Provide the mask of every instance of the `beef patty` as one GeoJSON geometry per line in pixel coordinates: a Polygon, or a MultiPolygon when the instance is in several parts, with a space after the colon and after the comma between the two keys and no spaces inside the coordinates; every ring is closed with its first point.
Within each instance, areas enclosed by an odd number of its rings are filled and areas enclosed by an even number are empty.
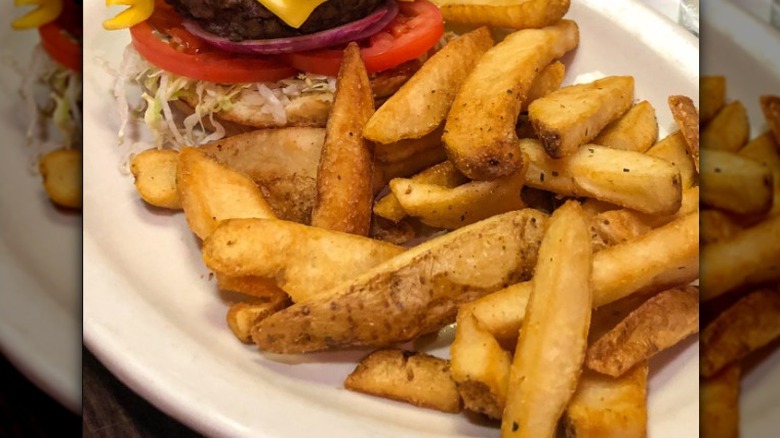
{"type": "Polygon", "coordinates": [[[317,7],[312,14],[299,29],[290,27],[260,4],[257,0],[165,0],[170,4],[183,16],[192,19],[208,32],[237,41],[256,39],[266,39],[304,35],[332,28],[367,16],[387,0],[329,0],[317,7]]]}

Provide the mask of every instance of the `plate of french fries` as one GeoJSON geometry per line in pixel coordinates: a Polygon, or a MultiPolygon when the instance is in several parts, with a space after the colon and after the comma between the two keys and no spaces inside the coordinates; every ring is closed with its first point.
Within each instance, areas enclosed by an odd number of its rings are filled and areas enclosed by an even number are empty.
{"type": "Polygon", "coordinates": [[[778,82],[780,75],[780,37],[776,30],[746,14],[730,2],[718,2],[705,11],[702,23],[708,39],[703,55],[701,92],[702,186],[707,188],[702,193],[702,290],[709,291],[702,296],[701,388],[702,432],[707,436],[766,436],[774,433],[777,399],[774,383],[780,379],[780,355],[777,348],[777,308],[771,304],[780,291],[776,268],[766,265],[767,261],[777,261],[780,248],[777,216],[780,161],[778,154],[780,119],[777,109],[780,102],[778,82]],[[745,257],[757,257],[761,262],[743,271],[745,257]],[[734,203],[735,194],[742,199],[734,203]]]}
{"type": "MultiPolygon", "coordinates": [[[[366,85],[365,69],[354,45],[346,48],[327,127],[252,131],[198,147],[147,150],[127,158],[117,146],[118,116],[114,115],[110,69],[85,69],[85,139],[84,329],[86,346],[123,381],[166,412],[208,436],[554,436],[694,436],[698,431],[698,259],[698,41],[681,28],[638,3],[588,0],[561,7],[558,1],[440,2],[447,25],[459,33],[378,109],[366,85]]],[[[126,40],[100,31],[102,8],[85,7],[86,61],[116,66],[126,40]]]]}
{"type": "Polygon", "coordinates": [[[12,31],[9,18],[16,14],[12,4],[6,3],[0,6],[2,17],[9,17],[0,27],[0,112],[0,131],[4,136],[2,156],[0,163],[0,310],[0,350],[21,372],[44,391],[74,412],[81,411],[81,371],[80,269],[81,216],[71,211],[58,209],[49,199],[41,184],[41,176],[31,169],[36,166],[35,148],[28,143],[27,132],[29,120],[20,91],[23,76],[20,72],[28,65],[38,38],[36,34],[12,31]]]}

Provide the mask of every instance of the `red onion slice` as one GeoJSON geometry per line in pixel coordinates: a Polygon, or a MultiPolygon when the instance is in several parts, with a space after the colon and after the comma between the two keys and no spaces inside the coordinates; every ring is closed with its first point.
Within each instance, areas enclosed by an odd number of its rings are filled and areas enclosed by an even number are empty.
{"type": "Polygon", "coordinates": [[[182,25],[191,33],[202,39],[210,45],[222,50],[235,53],[263,55],[289,53],[312,50],[328,47],[366,38],[380,31],[388,25],[398,13],[399,9],[395,0],[389,0],[365,18],[331,29],[303,36],[262,40],[248,40],[237,42],[209,33],[192,20],[184,20],[182,25]]]}

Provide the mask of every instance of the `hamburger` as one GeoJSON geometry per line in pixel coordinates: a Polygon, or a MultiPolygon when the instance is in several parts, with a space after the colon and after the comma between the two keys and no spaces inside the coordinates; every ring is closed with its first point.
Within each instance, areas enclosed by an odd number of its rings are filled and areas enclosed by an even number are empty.
{"type": "MultiPolygon", "coordinates": [[[[229,130],[294,126],[326,126],[343,49],[350,41],[357,41],[370,76],[375,97],[379,101],[389,96],[411,76],[442,39],[444,28],[440,9],[426,0],[402,1],[388,0],[137,0],[130,8],[103,23],[106,29],[130,28],[132,39],[118,76],[117,97],[125,101],[123,83],[134,82],[140,85],[144,102],[143,119],[155,134],[157,146],[195,145],[219,139],[229,130]]],[[[121,0],[109,0],[109,4],[119,4],[121,0]]]]}

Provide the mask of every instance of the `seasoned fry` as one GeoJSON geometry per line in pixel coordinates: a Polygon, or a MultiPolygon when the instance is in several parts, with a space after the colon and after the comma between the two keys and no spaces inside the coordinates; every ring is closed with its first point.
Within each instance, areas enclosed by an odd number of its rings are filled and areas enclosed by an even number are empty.
{"type": "Polygon", "coordinates": [[[433,0],[440,7],[444,20],[448,22],[459,23],[474,26],[486,26],[515,29],[539,28],[555,24],[566,14],[570,5],[570,0],[515,0],[504,2],[490,2],[467,0],[433,0]]]}
{"type": "Polygon", "coordinates": [[[766,289],[753,292],[738,301],[722,313],[706,327],[701,332],[701,345],[700,372],[703,377],[712,377],[726,366],[743,358],[753,351],[767,344],[780,335],[780,292],[766,289]]]}
{"type": "Polygon", "coordinates": [[[700,123],[704,124],[711,120],[721,109],[725,105],[726,87],[726,79],[722,76],[700,76],[700,108],[699,115],[700,123]]]}
{"type": "Polygon", "coordinates": [[[718,210],[712,209],[706,209],[701,211],[700,222],[700,237],[702,244],[706,245],[729,239],[744,229],[743,227],[732,218],[726,214],[718,210]]]}
{"type": "Polygon", "coordinates": [[[630,240],[652,229],[652,225],[646,221],[644,217],[633,210],[623,209],[612,210],[597,214],[590,218],[589,223],[589,228],[592,238],[592,247],[595,253],[604,248],[630,240]]]}
{"type": "Polygon", "coordinates": [[[739,365],[734,364],[725,368],[719,373],[710,378],[700,379],[700,437],[705,438],[739,438],[739,402],[741,369],[739,365]]]}
{"type": "Polygon", "coordinates": [[[780,213],[780,148],[774,140],[773,133],[768,131],[752,140],[739,151],[739,154],[745,157],[750,158],[766,166],[771,170],[773,178],[773,197],[772,208],[769,214],[772,215],[780,213]]]}
{"type": "Polygon", "coordinates": [[[432,132],[419,138],[401,140],[397,142],[388,144],[383,144],[379,143],[375,144],[375,160],[385,163],[393,163],[406,160],[411,158],[417,154],[436,148],[442,147],[441,137],[443,132],[443,124],[432,132]]]}
{"type": "Polygon", "coordinates": [[[707,149],[736,152],[747,142],[750,130],[746,107],[739,101],[735,101],[722,108],[718,113],[708,124],[702,132],[701,143],[701,147],[707,149]]]}
{"type": "Polygon", "coordinates": [[[526,209],[493,217],[440,236],[414,247],[369,271],[314,298],[297,303],[261,322],[255,329],[253,338],[262,350],[284,353],[299,353],[334,348],[362,346],[384,346],[406,341],[424,333],[435,331],[454,320],[458,306],[510,284],[527,278],[535,265],[538,246],[547,221],[546,215],[537,211],[526,209]]]}
{"type": "Polygon", "coordinates": [[[273,279],[256,276],[244,276],[236,277],[230,276],[217,272],[215,274],[217,281],[217,287],[221,290],[241,293],[250,296],[267,301],[284,301],[288,299],[288,294],[278,287],[273,279]]]}
{"type": "Polygon", "coordinates": [[[256,185],[249,177],[233,170],[208,157],[197,148],[185,148],[180,152],[176,173],[176,184],[183,209],[191,230],[200,238],[204,239],[210,235],[222,220],[236,218],[274,218],[275,216],[256,185]]]}
{"type": "Polygon", "coordinates": [[[578,150],[580,146],[593,140],[603,128],[619,118],[628,111],[633,102],[634,92],[634,78],[629,76],[611,76],[590,83],[574,85],[562,88],[542,98],[536,100],[528,107],[529,119],[539,139],[541,139],[548,153],[555,159],[571,155],[578,150]]]}
{"type": "Polygon", "coordinates": [[[533,82],[528,92],[527,98],[523,103],[520,111],[525,111],[530,104],[534,101],[549,94],[555,90],[559,89],[565,77],[565,65],[559,61],[555,61],[544,68],[539,74],[533,82]]]}
{"type": "Polygon", "coordinates": [[[248,343],[252,343],[251,334],[251,330],[254,325],[261,320],[286,306],[285,301],[270,301],[266,302],[260,301],[254,301],[250,302],[240,302],[230,305],[226,318],[229,327],[233,333],[241,342],[248,343]]]}
{"type": "Polygon", "coordinates": [[[593,139],[592,143],[617,149],[645,152],[656,142],[658,135],[658,124],[653,106],[647,101],[642,101],[632,107],[621,117],[607,126],[593,139]]]}
{"type": "Polygon", "coordinates": [[[772,95],[765,95],[760,98],[761,107],[764,115],[774,135],[774,139],[776,143],[780,144],[780,96],[772,95]]]}
{"type": "Polygon", "coordinates": [[[450,42],[423,64],[419,71],[379,108],[369,120],[363,132],[364,137],[375,142],[387,144],[397,142],[401,140],[419,138],[434,131],[445,119],[457,92],[467,76],[484,53],[494,45],[489,29],[481,27],[450,42]]]}
{"type": "Polygon", "coordinates": [[[541,245],[533,281],[533,288],[510,371],[507,399],[502,418],[501,437],[553,437],[558,421],[576,388],[587,344],[587,336],[591,314],[592,292],[589,280],[592,265],[589,234],[579,204],[570,200],[553,213],[541,245]]]}
{"type": "Polygon", "coordinates": [[[135,179],[135,187],[141,198],[146,202],[157,207],[173,209],[180,209],[181,205],[176,184],[176,169],[179,159],[177,151],[167,150],[149,149],[133,157],[131,164],[131,172],[135,179]]]}
{"type": "Polygon", "coordinates": [[[619,378],[613,378],[585,370],[580,378],[577,388],[567,408],[563,419],[566,438],[643,438],[647,436],[647,392],[648,366],[646,362],[638,365],[619,378]]]}
{"type": "Polygon", "coordinates": [[[337,89],[326,129],[326,134],[317,174],[317,195],[312,213],[311,225],[315,226],[365,236],[369,234],[373,195],[371,182],[373,173],[373,147],[362,135],[363,128],[374,111],[374,102],[366,70],[356,43],[350,43],[345,50],[337,81],[337,89]]]}
{"type": "Polygon", "coordinates": [[[689,286],[685,288],[667,290],[649,299],[610,331],[588,348],[585,364],[588,368],[613,377],[619,377],[638,364],[646,361],[656,354],[676,344],[694,333],[698,332],[699,322],[698,287],[689,286]]]}
{"type": "Polygon", "coordinates": [[[203,259],[207,266],[216,272],[235,277],[256,276],[275,279],[277,285],[290,295],[295,302],[304,301],[360,274],[403,252],[402,247],[359,236],[278,220],[235,220],[222,223],[203,244],[203,259]]]}
{"type": "Polygon", "coordinates": [[[456,96],[446,122],[443,139],[449,158],[462,173],[470,178],[479,180],[494,179],[516,173],[520,167],[522,158],[517,149],[518,140],[515,128],[519,111],[538,72],[551,62],[577,46],[579,41],[579,29],[573,21],[563,19],[555,25],[539,29],[520,30],[509,35],[501,42],[486,52],[469,75],[456,96]]]}
{"type": "Polygon", "coordinates": [[[699,115],[690,97],[675,95],[668,98],[669,106],[673,116],[678,125],[687,145],[689,153],[693,160],[696,170],[699,171],[699,151],[700,147],[699,122],[699,115]]]}
{"type": "Polygon", "coordinates": [[[682,186],[685,189],[690,188],[698,182],[697,168],[687,148],[687,144],[681,132],[677,131],[652,146],[646,153],[651,156],[664,159],[672,164],[680,171],[682,186]]]}
{"type": "Polygon", "coordinates": [[[759,214],[767,212],[772,206],[773,198],[773,179],[772,170],[756,161],[731,152],[718,150],[708,150],[702,158],[701,178],[706,183],[702,185],[701,198],[702,204],[739,214],[759,214]]]}
{"type": "Polygon", "coordinates": [[[40,158],[38,164],[38,169],[43,181],[43,185],[51,201],[62,207],[77,209],[82,208],[82,152],[77,149],[59,149],[48,153],[40,158]]]}
{"type": "Polygon", "coordinates": [[[456,413],[460,411],[460,398],[455,384],[450,375],[450,362],[427,354],[394,349],[375,351],[361,361],[343,383],[347,389],[405,402],[418,406],[446,412],[456,413]]]}

